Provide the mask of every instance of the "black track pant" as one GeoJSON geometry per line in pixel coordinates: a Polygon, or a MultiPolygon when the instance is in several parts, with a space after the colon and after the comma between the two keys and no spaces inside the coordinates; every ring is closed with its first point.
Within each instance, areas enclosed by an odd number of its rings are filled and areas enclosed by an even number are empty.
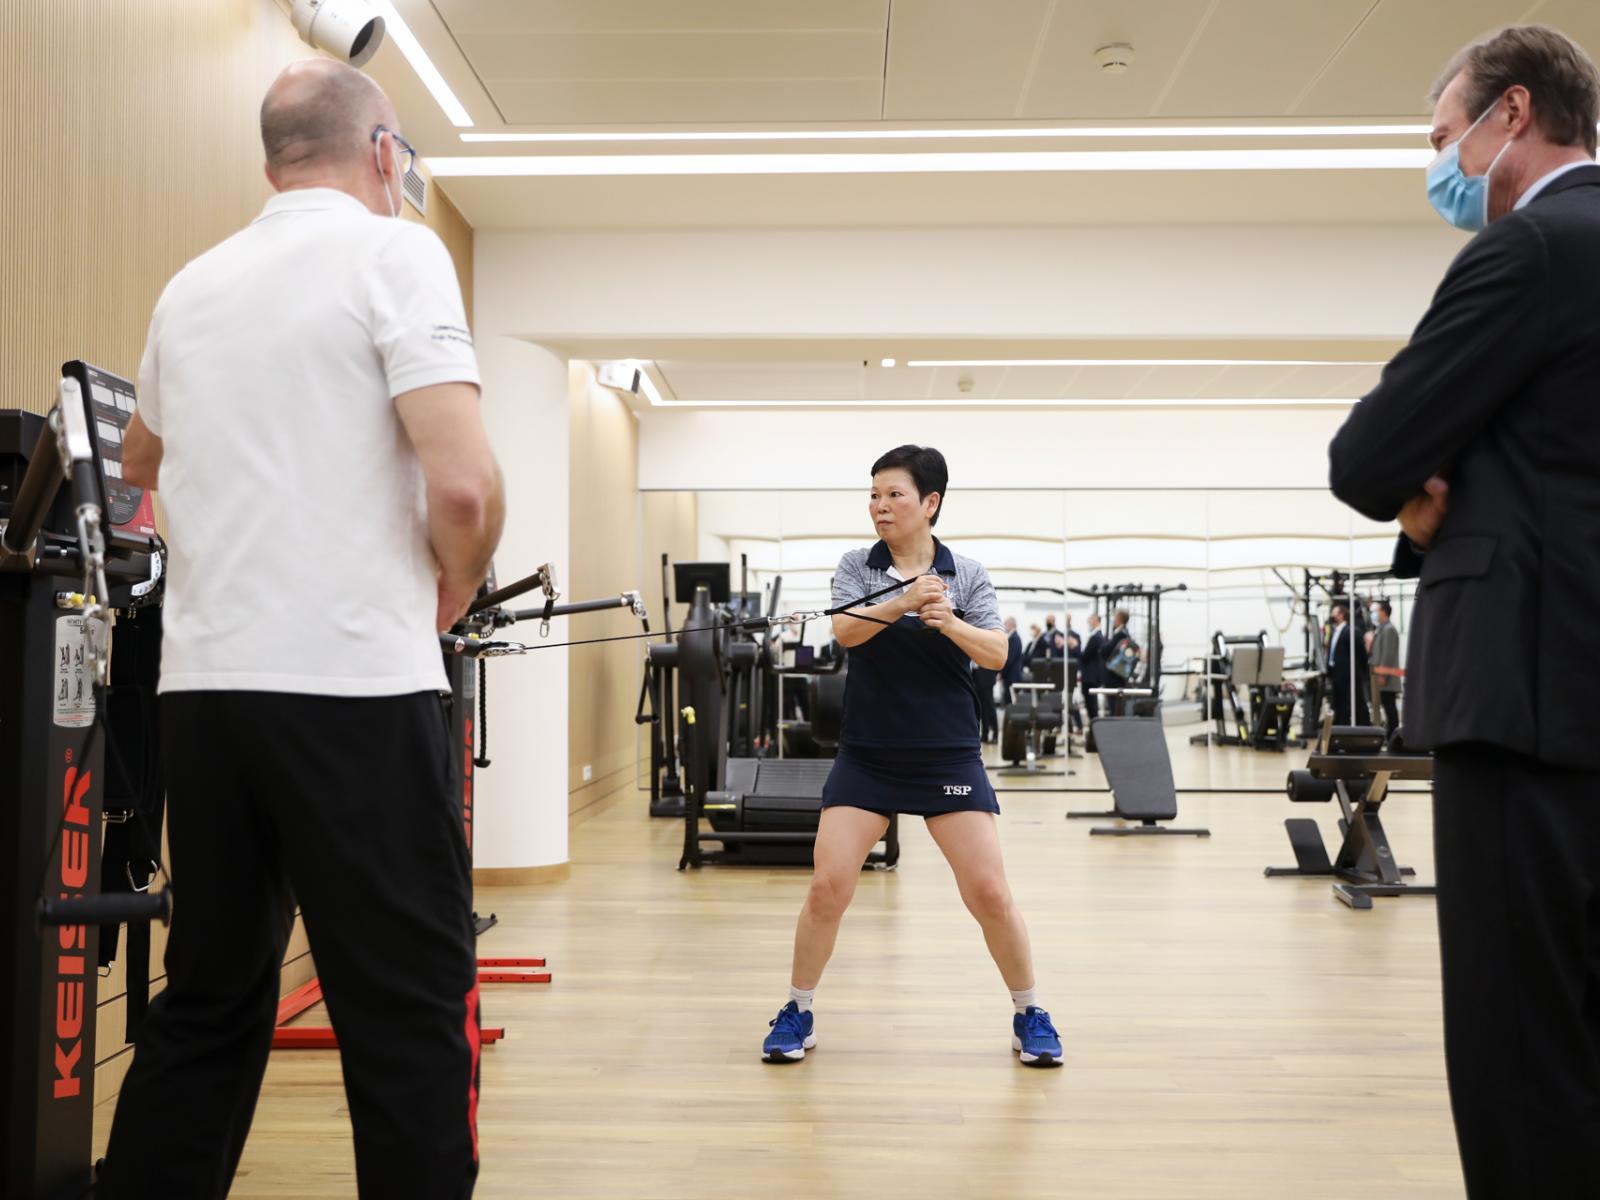
{"type": "Polygon", "coordinates": [[[1398,700],[1399,694],[1395,692],[1385,691],[1380,693],[1380,701],[1384,717],[1384,725],[1387,736],[1392,737],[1399,725],[1398,700]]]}
{"type": "Polygon", "coordinates": [[[1435,838],[1447,1064],[1458,1143],[1470,1200],[1589,1200],[1600,1195],[1600,771],[1559,770],[1492,747],[1457,747],[1438,752],[1435,773],[1435,838]]]}
{"type": "MultiPolygon", "coordinates": [[[[450,777],[445,711],[435,693],[364,699],[240,692],[188,692],[164,696],[161,714],[175,911],[165,958],[167,985],[151,1003],[117,1107],[98,1198],[212,1198],[226,1195],[248,1133],[270,1048],[279,993],[279,970],[298,900],[339,1046],[362,1198],[467,1198],[476,1179],[477,998],[468,852],[450,777]]],[[[273,1184],[287,1196],[297,1189],[286,1177],[273,1184]]]]}

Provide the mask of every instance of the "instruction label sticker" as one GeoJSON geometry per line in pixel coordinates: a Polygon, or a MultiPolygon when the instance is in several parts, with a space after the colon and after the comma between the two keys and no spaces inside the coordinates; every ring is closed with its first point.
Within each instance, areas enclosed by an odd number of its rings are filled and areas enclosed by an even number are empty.
{"type": "Polygon", "coordinates": [[[88,633],[83,615],[66,615],[57,618],[55,639],[54,706],[53,722],[57,727],[84,728],[94,723],[95,707],[92,672],[88,651],[88,633]]]}

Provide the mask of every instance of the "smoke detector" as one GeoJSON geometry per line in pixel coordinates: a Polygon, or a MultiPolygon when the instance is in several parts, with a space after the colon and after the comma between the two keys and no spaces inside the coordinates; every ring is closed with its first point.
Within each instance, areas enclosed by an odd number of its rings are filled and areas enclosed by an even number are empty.
{"type": "Polygon", "coordinates": [[[1128,70],[1134,60],[1134,46],[1126,43],[1114,43],[1097,48],[1094,52],[1094,58],[1102,72],[1108,74],[1121,74],[1128,70]]]}

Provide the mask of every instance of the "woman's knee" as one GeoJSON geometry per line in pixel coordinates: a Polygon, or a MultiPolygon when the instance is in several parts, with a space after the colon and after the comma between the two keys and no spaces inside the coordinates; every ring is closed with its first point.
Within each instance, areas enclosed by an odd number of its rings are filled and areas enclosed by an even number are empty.
{"type": "Polygon", "coordinates": [[[1008,918],[1015,902],[1004,875],[995,875],[972,881],[962,891],[964,901],[972,915],[982,923],[1002,921],[1008,918]]]}
{"type": "Polygon", "coordinates": [[[813,916],[830,920],[838,920],[849,906],[855,889],[855,879],[835,873],[817,873],[813,877],[805,906],[813,916]]]}

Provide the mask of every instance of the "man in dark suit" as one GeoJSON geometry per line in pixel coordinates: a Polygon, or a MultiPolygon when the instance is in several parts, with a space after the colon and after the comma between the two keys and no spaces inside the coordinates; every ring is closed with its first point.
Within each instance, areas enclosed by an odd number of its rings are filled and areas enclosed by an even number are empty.
{"type": "Polygon", "coordinates": [[[1600,671],[1600,625],[1592,617],[1600,576],[1600,166],[1593,165],[1600,112],[1600,74],[1585,54],[1562,35],[1537,27],[1515,27],[1467,48],[1449,65],[1437,86],[1432,141],[1443,153],[1429,172],[1430,202],[1455,225],[1483,229],[1454,260],[1415,332],[1335,438],[1330,449],[1333,492],[1370,519],[1400,521],[1397,573],[1421,576],[1407,657],[1407,746],[1436,751],[1434,819],[1447,1064],[1459,1145],[1469,1197],[1600,1197],[1600,745],[1590,690],[1600,671]],[[1486,629],[1510,631],[1490,651],[1486,629]]]}
{"type": "Polygon", "coordinates": [[[1007,634],[1007,658],[1001,674],[1003,703],[1009,705],[1012,701],[1012,686],[1022,681],[1023,669],[1023,649],[1015,618],[1007,617],[1004,623],[1007,634]]]}
{"type": "Polygon", "coordinates": [[[1091,613],[1087,619],[1089,635],[1083,647],[1081,676],[1087,715],[1091,721],[1098,716],[1098,696],[1093,694],[1092,689],[1105,686],[1105,671],[1104,666],[1107,643],[1101,628],[1102,620],[1098,613],[1091,613]]]}
{"type": "Polygon", "coordinates": [[[1392,738],[1399,725],[1398,702],[1402,687],[1402,678],[1400,674],[1400,636],[1392,622],[1392,609],[1389,601],[1381,600],[1374,605],[1376,624],[1371,636],[1370,658],[1374,680],[1382,710],[1386,734],[1392,738]]]}
{"type": "Polygon", "coordinates": [[[1355,703],[1354,724],[1364,726],[1370,724],[1370,710],[1367,698],[1367,656],[1364,641],[1350,623],[1348,606],[1341,602],[1333,605],[1331,611],[1333,627],[1328,646],[1327,665],[1335,726],[1352,725],[1352,687],[1355,703]],[[1354,679],[1352,684],[1351,654],[1355,657],[1354,679]]]}

